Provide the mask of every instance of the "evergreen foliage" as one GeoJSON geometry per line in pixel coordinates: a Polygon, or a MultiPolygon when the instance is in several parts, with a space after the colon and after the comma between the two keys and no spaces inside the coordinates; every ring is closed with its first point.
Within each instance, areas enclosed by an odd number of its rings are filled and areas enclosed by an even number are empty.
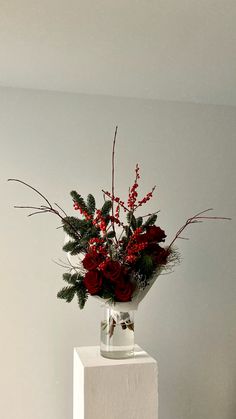
{"type": "Polygon", "coordinates": [[[79,231],[81,219],[80,221],[78,218],[71,216],[66,216],[68,217],[64,217],[62,221],[63,226],[63,230],[72,238],[75,240],[78,240],[79,231]]]}
{"type": "Polygon", "coordinates": [[[146,254],[142,254],[137,263],[137,267],[140,272],[143,276],[150,277],[152,273],[154,268],[153,261],[151,256],[146,254]]]}
{"type": "Polygon", "coordinates": [[[88,298],[88,292],[82,281],[77,285],[76,290],[76,292],[78,300],[78,302],[80,309],[83,309],[86,302],[88,298]]]}
{"type": "Polygon", "coordinates": [[[106,200],[103,205],[101,209],[101,213],[102,217],[106,218],[109,214],[111,210],[112,206],[112,201],[108,200],[106,200]]]}
{"type": "Polygon", "coordinates": [[[64,273],[63,276],[63,280],[65,280],[65,281],[72,286],[68,286],[64,287],[57,293],[57,298],[63,299],[67,302],[71,302],[75,296],[76,295],[78,299],[79,306],[82,310],[88,297],[88,293],[85,286],[84,285],[83,280],[83,276],[77,273],[72,274],[68,273],[64,273]]]}
{"type": "Polygon", "coordinates": [[[63,250],[66,252],[70,252],[69,253],[73,252],[76,248],[78,244],[78,242],[76,241],[69,241],[63,246],[63,250]]]}
{"type": "Polygon", "coordinates": [[[89,194],[87,198],[87,208],[89,213],[93,215],[95,213],[96,205],[94,196],[91,194],[89,194]]]}
{"type": "Polygon", "coordinates": [[[69,284],[77,285],[79,283],[83,281],[83,276],[81,274],[77,273],[72,273],[74,274],[68,273],[64,273],[63,276],[63,280],[67,282],[69,284]]]}
{"type": "Polygon", "coordinates": [[[75,285],[74,277],[73,279],[72,276],[74,276],[69,273],[64,273],[63,276],[63,280],[69,284],[71,284],[75,285]]]}
{"type": "Polygon", "coordinates": [[[94,226],[91,220],[81,219],[74,217],[65,217],[62,222],[63,222],[63,230],[74,240],[71,240],[63,246],[63,250],[69,252],[73,255],[77,254],[84,250],[87,245],[89,240],[94,237],[99,237],[100,233],[98,229],[94,226]]]}
{"type": "Polygon", "coordinates": [[[83,252],[85,252],[86,247],[87,243],[86,241],[80,240],[80,242],[75,246],[73,250],[70,251],[71,256],[79,254],[83,252]]]}
{"type": "Polygon", "coordinates": [[[68,303],[72,301],[74,297],[76,292],[76,287],[74,286],[67,287],[69,286],[65,287],[64,287],[57,293],[57,297],[61,299],[65,299],[68,303]]]}
{"type": "Polygon", "coordinates": [[[82,197],[82,196],[75,191],[73,191],[75,190],[71,191],[71,193],[70,193],[73,199],[73,201],[78,203],[80,207],[83,211],[88,211],[88,209],[83,198],[82,197]]]}

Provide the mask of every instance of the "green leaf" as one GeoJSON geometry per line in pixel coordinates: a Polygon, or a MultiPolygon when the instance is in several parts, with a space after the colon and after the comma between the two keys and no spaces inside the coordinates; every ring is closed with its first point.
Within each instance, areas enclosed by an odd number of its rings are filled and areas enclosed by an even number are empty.
{"type": "Polygon", "coordinates": [[[92,194],[89,194],[87,198],[87,207],[90,214],[94,214],[96,206],[95,199],[92,194]]]}
{"type": "Polygon", "coordinates": [[[128,223],[131,227],[134,230],[132,231],[136,230],[137,226],[136,219],[132,212],[128,212],[127,215],[127,219],[128,223]]]}
{"type": "Polygon", "coordinates": [[[128,237],[130,237],[132,233],[130,227],[128,226],[124,226],[125,233],[128,239],[130,238],[128,237]]]}
{"type": "Polygon", "coordinates": [[[101,214],[103,218],[104,216],[104,218],[108,216],[112,207],[112,201],[108,200],[106,200],[103,205],[101,209],[101,214]]]}
{"type": "Polygon", "coordinates": [[[142,217],[138,217],[136,220],[136,224],[137,228],[141,227],[143,223],[143,218],[142,217]]]}
{"type": "Polygon", "coordinates": [[[149,226],[154,225],[157,219],[157,215],[156,214],[152,214],[143,225],[144,228],[145,226],[145,228],[149,226]]]}

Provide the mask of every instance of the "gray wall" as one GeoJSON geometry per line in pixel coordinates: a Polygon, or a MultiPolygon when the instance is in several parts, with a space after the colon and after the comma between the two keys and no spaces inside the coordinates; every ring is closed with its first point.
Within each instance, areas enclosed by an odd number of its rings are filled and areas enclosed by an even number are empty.
{"type": "Polygon", "coordinates": [[[110,153],[115,125],[119,124],[116,179],[118,195],[126,196],[136,162],[140,162],[143,193],[157,184],[156,196],[147,208],[147,212],[160,208],[159,221],[170,240],[186,218],[203,209],[213,207],[216,214],[234,217],[232,222],[210,222],[190,227],[187,233],[189,241],[178,241],[183,260],[171,275],[161,276],[140,307],[136,317],[136,342],[157,359],[159,364],[159,377],[160,419],[236,419],[236,335],[235,324],[236,316],[235,299],[236,291],[235,268],[235,156],[236,108],[102,97],[10,89],[1,88],[0,92],[1,194],[1,295],[0,318],[1,341],[0,352],[1,372],[0,392],[1,396],[0,417],[6,419],[72,419],[72,353],[74,345],[98,345],[100,306],[90,300],[82,312],[75,302],[68,305],[55,297],[62,284],[61,275],[63,270],[52,261],[64,257],[61,247],[64,239],[62,231],[57,229],[58,221],[49,215],[27,218],[25,212],[13,209],[13,204],[42,204],[35,195],[19,185],[6,183],[7,177],[17,177],[36,186],[52,200],[59,203],[68,211],[73,212],[69,192],[74,187],[82,194],[92,193],[102,202],[100,190],[104,188],[110,189],[110,153]]]}

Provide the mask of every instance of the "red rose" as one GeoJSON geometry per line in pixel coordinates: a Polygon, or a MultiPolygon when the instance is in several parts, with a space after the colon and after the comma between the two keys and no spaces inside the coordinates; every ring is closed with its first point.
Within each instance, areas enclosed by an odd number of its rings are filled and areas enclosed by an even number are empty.
{"type": "Polygon", "coordinates": [[[147,229],[147,237],[148,241],[152,241],[159,242],[165,241],[166,235],[164,231],[159,227],[155,226],[148,226],[147,229]]]}
{"type": "Polygon", "coordinates": [[[115,297],[118,302],[126,302],[131,301],[131,299],[133,292],[134,288],[132,284],[129,282],[122,281],[122,282],[117,285],[115,289],[115,297]]]}
{"type": "Polygon", "coordinates": [[[86,254],[82,262],[83,265],[85,269],[89,270],[87,271],[94,270],[95,270],[101,262],[101,255],[95,252],[91,252],[86,254]]]}
{"type": "Polygon", "coordinates": [[[96,294],[100,292],[102,287],[102,276],[99,271],[95,270],[90,270],[92,271],[87,272],[84,278],[84,284],[90,294],[92,295],[96,294]]]}
{"type": "Polygon", "coordinates": [[[122,273],[122,268],[119,262],[118,261],[114,261],[109,259],[103,264],[102,269],[103,274],[105,278],[109,279],[113,282],[115,282],[119,281],[122,273]]]}

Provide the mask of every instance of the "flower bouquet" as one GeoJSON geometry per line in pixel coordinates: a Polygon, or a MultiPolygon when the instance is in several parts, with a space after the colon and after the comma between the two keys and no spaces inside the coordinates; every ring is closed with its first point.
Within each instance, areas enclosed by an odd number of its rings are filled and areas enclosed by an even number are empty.
{"type": "Polygon", "coordinates": [[[179,230],[169,244],[165,245],[166,236],[165,232],[157,223],[157,212],[136,216],[139,211],[153,196],[155,186],[144,197],[139,197],[140,167],[136,165],[133,185],[129,189],[127,199],[123,200],[115,194],[114,175],[114,161],[117,130],[116,127],[112,151],[112,179],[111,192],[103,190],[104,202],[101,208],[97,208],[94,196],[89,194],[86,200],[74,189],[71,194],[76,215],[68,216],[62,208],[56,204],[52,205],[44,195],[32,186],[18,179],[9,179],[23,184],[36,192],[44,200],[44,204],[40,206],[15,206],[19,208],[27,208],[33,210],[29,215],[52,213],[59,217],[66,236],[66,240],[63,249],[68,256],[65,266],[67,270],[63,275],[63,280],[68,284],[58,292],[57,296],[67,302],[71,302],[76,295],[78,299],[79,307],[83,308],[89,295],[104,303],[106,309],[104,318],[101,324],[101,352],[104,356],[113,357],[126,357],[133,353],[133,334],[134,330],[133,311],[137,310],[138,306],[162,271],[172,270],[174,264],[179,262],[179,254],[174,245],[177,239],[182,237],[182,231],[190,224],[197,223],[207,219],[227,219],[223,217],[212,217],[205,214],[212,209],[205,210],[189,218],[179,230]]]}

